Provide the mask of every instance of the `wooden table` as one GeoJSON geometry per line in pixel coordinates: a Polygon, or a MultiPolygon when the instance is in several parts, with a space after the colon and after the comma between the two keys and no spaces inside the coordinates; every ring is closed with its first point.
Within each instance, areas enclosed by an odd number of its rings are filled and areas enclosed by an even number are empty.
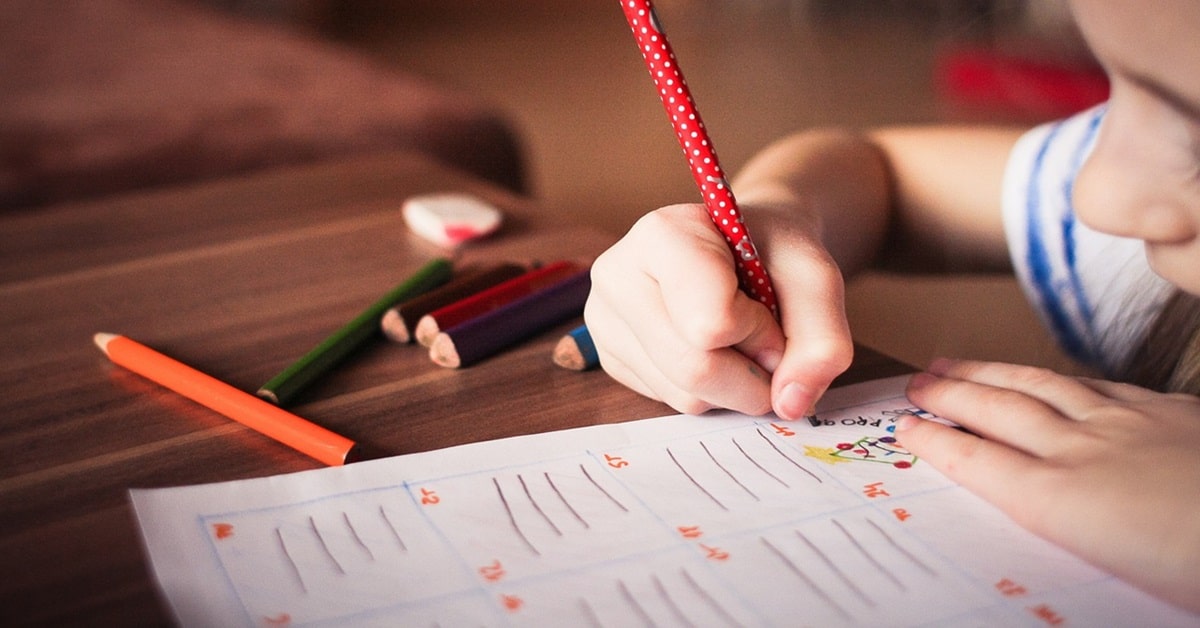
{"type": "MultiPolygon", "coordinates": [[[[110,363],[91,341],[97,330],[125,334],[250,392],[440,251],[408,234],[398,211],[403,200],[413,194],[451,190],[473,192],[505,208],[510,221],[498,236],[463,253],[463,260],[524,260],[597,255],[616,236],[571,226],[570,208],[545,208],[406,153],[275,172],[248,178],[0,216],[0,447],[0,561],[6,572],[0,582],[0,624],[151,625],[169,622],[147,569],[126,490],[228,480],[310,469],[320,464],[110,363]]],[[[573,322],[483,363],[460,371],[435,367],[419,347],[376,342],[309,391],[294,407],[296,413],[375,448],[401,454],[518,434],[670,414],[670,409],[615,384],[601,371],[578,373],[559,369],[550,362],[551,347],[573,322]]],[[[845,383],[907,371],[908,367],[860,347],[855,367],[841,379],[845,383]]]]}

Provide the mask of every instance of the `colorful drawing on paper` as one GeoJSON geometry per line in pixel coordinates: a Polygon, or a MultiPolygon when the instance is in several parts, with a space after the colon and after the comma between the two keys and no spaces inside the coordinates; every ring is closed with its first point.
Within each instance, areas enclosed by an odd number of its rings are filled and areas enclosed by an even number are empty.
{"type": "Polygon", "coordinates": [[[831,449],[825,450],[820,459],[827,461],[831,458],[889,464],[899,469],[911,468],[918,459],[901,446],[893,436],[882,436],[876,437],[868,436],[859,439],[854,442],[841,442],[831,449]]]}

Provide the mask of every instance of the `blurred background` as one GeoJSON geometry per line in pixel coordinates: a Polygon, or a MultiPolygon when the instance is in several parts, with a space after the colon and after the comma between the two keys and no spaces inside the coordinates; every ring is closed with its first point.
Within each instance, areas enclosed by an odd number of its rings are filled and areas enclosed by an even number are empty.
{"type": "MultiPolygon", "coordinates": [[[[818,126],[866,127],[935,122],[1033,124],[1061,116],[1103,98],[1102,84],[1061,0],[657,0],[656,5],[726,170],[736,172],[760,147],[790,132],[818,126]]],[[[577,221],[621,234],[643,213],[662,205],[698,199],[684,161],[616,0],[183,0],[231,15],[332,43],[399,72],[417,75],[486,100],[512,122],[522,143],[529,195],[577,221]]],[[[857,339],[919,366],[940,355],[1006,360],[1076,370],[1048,341],[1010,277],[912,278],[873,273],[852,282],[848,303],[857,339]]]]}

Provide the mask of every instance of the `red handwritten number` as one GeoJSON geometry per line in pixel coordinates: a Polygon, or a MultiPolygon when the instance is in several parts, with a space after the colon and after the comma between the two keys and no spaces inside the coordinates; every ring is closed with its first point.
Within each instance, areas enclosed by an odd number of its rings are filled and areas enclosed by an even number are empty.
{"type": "Polygon", "coordinates": [[[605,453],[605,460],[609,466],[615,469],[619,469],[628,466],[630,463],[619,456],[613,456],[605,453]]]}
{"type": "Polygon", "coordinates": [[[1058,626],[1064,624],[1066,620],[1048,605],[1044,604],[1029,609],[1036,617],[1051,626],[1058,626]]]}
{"type": "Polygon", "coordinates": [[[502,603],[507,610],[511,612],[514,612],[520,609],[523,605],[523,601],[520,597],[513,595],[503,595],[501,598],[502,603]]]}
{"type": "Polygon", "coordinates": [[[1029,592],[1022,586],[1008,578],[1004,578],[995,584],[995,588],[1003,595],[1007,597],[1016,597],[1025,595],[1029,592]]]}
{"type": "Polygon", "coordinates": [[[887,491],[882,488],[883,482],[875,482],[870,484],[864,485],[864,493],[869,498],[873,498],[890,495],[887,491]]]}
{"type": "Polygon", "coordinates": [[[677,529],[684,538],[692,539],[701,537],[703,534],[699,526],[678,526],[677,529]]]}
{"type": "Polygon", "coordinates": [[[276,617],[264,617],[264,624],[271,626],[285,626],[290,625],[291,619],[290,615],[286,613],[282,613],[276,617]]]}
{"type": "Polygon", "coordinates": [[[895,517],[900,521],[904,521],[912,516],[908,511],[902,508],[897,508],[892,511],[895,517]]]}
{"type": "Polygon", "coordinates": [[[439,503],[440,499],[434,491],[423,488],[421,490],[421,504],[426,505],[434,505],[439,503]]]}
{"type": "Polygon", "coordinates": [[[775,431],[779,435],[787,437],[794,436],[795,432],[791,428],[784,426],[772,423],[771,426],[775,431]]]}
{"type": "Polygon", "coordinates": [[[706,558],[721,561],[726,560],[730,557],[729,553],[716,547],[711,547],[700,543],[700,547],[706,551],[706,558]]]}
{"type": "Polygon", "coordinates": [[[215,537],[219,540],[225,539],[233,536],[234,530],[233,525],[226,523],[215,523],[213,526],[213,530],[215,537]]]}
{"type": "Polygon", "coordinates": [[[496,582],[502,579],[506,573],[502,565],[499,560],[494,560],[491,564],[480,567],[478,571],[483,578],[490,582],[496,582]]]}

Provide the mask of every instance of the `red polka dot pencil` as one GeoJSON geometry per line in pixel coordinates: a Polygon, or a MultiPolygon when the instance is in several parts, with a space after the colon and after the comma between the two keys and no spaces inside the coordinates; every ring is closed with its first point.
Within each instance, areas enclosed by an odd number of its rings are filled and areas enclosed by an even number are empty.
{"type": "Polygon", "coordinates": [[[768,307],[773,314],[778,315],[776,298],[769,278],[748,232],[727,180],[720,167],[712,144],[661,24],[649,0],[621,0],[622,7],[666,111],[671,120],[711,219],[723,235],[734,254],[741,286],[745,292],[768,307]]]}

